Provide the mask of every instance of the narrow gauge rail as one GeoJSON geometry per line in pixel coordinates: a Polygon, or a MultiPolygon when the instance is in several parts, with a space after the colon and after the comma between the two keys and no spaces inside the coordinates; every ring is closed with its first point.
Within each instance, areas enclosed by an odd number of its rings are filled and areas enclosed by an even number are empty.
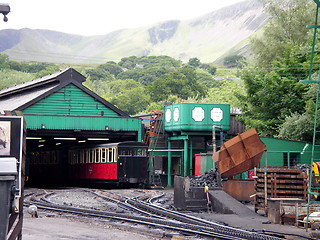
{"type": "MultiPolygon", "coordinates": [[[[278,240],[283,239],[276,237],[257,233],[224,226],[217,224],[209,225],[210,221],[204,224],[202,219],[198,219],[194,217],[188,220],[188,215],[184,216],[182,220],[180,217],[174,217],[171,210],[170,219],[160,219],[158,214],[165,216],[164,210],[156,214],[156,210],[152,209],[153,215],[148,214],[148,217],[138,216],[131,216],[127,214],[115,213],[89,209],[79,208],[56,204],[46,200],[46,197],[53,193],[48,193],[45,197],[41,197],[41,194],[30,197],[30,201],[26,201],[26,204],[36,204],[38,208],[52,211],[56,211],[81,215],[91,217],[104,218],[129,222],[163,228],[194,235],[202,236],[207,238],[224,239],[237,240],[250,239],[254,240],[258,239],[265,240],[278,240]]],[[[128,206],[129,202],[134,201],[129,199],[128,203],[125,203],[121,206],[128,206]]]]}
{"type": "MultiPolygon", "coordinates": [[[[202,232],[209,231],[213,231],[217,233],[229,236],[238,237],[242,239],[266,239],[270,240],[275,239],[284,239],[276,237],[248,231],[226,226],[212,222],[199,218],[185,214],[174,211],[169,210],[146,202],[140,201],[134,198],[130,199],[126,199],[124,204],[118,200],[117,200],[119,204],[128,208],[133,208],[138,211],[142,211],[144,213],[151,214],[156,217],[161,216],[181,222],[185,223],[186,225],[190,225],[192,229],[197,229],[202,232]]],[[[109,201],[110,197],[106,197],[102,194],[94,193],[103,198],[109,201]]],[[[160,198],[161,196],[156,197],[148,198],[148,202],[152,202],[153,199],[160,198]]]]}

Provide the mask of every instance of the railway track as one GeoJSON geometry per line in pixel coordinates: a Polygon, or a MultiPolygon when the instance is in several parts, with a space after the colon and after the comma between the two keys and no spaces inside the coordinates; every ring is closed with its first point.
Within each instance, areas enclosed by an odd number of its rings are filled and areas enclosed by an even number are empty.
{"type": "Polygon", "coordinates": [[[50,198],[56,194],[55,192],[46,192],[35,194],[31,194],[25,201],[26,205],[34,204],[40,209],[51,211],[56,211],[64,213],[75,214],[87,217],[96,218],[103,221],[105,219],[122,221],[150,226],[157,228],[161,228],[182,233],[186,235],[199,236],[209,239],[239,239],[277,240],[284,239],[280,236],[270,235],[258,233],[226,226],[208,221],[175,211],[169,210],[153,204],[154,200],[163,197],[160,195],[152,196],[146,192],[141,192],[137,195],[133,197],[125,197],[98,190],[86,190],[86,194],[92,194],[92,197],[99,198],[112,203],[127,211],[135,212],[135,214],[120,213],[96,209],[92,209],[80,207],[76,207],[51,201],[50,198]]]}

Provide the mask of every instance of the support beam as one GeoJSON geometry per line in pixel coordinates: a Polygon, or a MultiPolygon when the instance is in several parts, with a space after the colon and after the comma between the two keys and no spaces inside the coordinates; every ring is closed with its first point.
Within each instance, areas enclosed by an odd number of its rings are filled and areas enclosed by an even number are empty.
{"type": "Polygon", "coordinates": [[[192,163],[193,156],[192,158],[193,154],[193,148],[192,143],[192,139],[191,137],[189,141],[190,143],[190,149],[189,160],[189,164],[188,169],[189,167],[188,175],[191,176],[193,175],[193,161],[192,163]]]}
{"type": "Polygon", "coordinates": [[[187,140],[190,138],[186,135],[182,135],[180,136],[173,136],[169,137],[170,142],[172,140],[187,140]]]}
{"type": "Polygon", "coordinates": [[[172,179],[171,175],[172,169],[172,158],[171,145],[171,141],[168,141],[168,166],[167,175],[168,175],[167,177],[168,187],[172,187],[172,179]]]}
{"type": "Polygon", "coordinates": [[[185,139],[184,142],[184,150],[183,161],[184,159],[183,163],[184,161],[183,166],[183,177],[186,177],[188,174],[188,139],[185,139]]]}

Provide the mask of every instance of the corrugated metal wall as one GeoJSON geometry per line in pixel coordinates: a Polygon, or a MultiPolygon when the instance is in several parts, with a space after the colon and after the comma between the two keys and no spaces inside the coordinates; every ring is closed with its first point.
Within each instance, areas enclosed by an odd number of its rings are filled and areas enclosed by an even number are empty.
{"type": "Polygon", "coordinates": [[[83,91],[72,84],[71,84],[52,94],[46,98],[36,103],[23,111],[23,114],[43,114],[62,115],[85,116],[109,116],[114,117],[119,115],[112,110],[108,108],[83,91]]]}

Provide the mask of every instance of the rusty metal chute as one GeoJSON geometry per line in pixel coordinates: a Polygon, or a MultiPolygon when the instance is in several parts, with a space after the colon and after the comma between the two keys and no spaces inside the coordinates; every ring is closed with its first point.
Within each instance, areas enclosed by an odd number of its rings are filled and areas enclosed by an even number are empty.
{"type": "Polygon", "coordinates": [[[212,155],[213,160],[218,163],[218,170],[222,177],[231,177],[240,173],[247,171],[256,167],[259,163],[263,153],[266,151],[266,147],[259,137],[255,129],[253,128],[237,136],[224,143],[219,151],[212,155]]]}

